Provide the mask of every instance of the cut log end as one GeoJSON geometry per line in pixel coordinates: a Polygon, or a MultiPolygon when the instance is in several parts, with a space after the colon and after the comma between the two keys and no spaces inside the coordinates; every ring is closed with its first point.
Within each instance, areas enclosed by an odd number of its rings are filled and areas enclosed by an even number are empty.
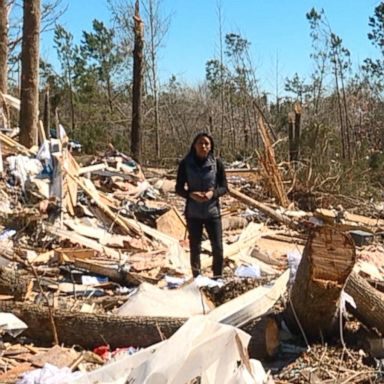
{"type": "Polygon", "coordinates": [[[352,269],[355,262],[355,247],[351,236],[328,227],[323,227],[311,233],[307,245],[308,249],[304,250],[308,255],[312,270],[312,276],[313,280],[322,280],[334,283],[344,284],[352,269]]]}
{"type": "Polygon", "coordinates": [[[248,353],[251,358],[260,359],[269,359],[275,356],[278,350],[280,344],[279,333],[279,328],[277,322],[274,318],[270,317],[265,317],[258,322],[253,328],[251,332],[251,338],[248,347],[248,353]]]}

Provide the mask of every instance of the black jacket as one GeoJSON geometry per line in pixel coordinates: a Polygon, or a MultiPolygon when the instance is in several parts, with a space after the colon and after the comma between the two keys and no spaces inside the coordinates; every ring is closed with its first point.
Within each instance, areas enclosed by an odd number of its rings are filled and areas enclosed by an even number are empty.
{"type": "Polygon", "coordinates": [[[211,153],[206,159],[201,160],[191,151],[181,162],[178,169],[176,184],[176,193],[186,199],[186,205],[185,214],[187,218],[194,218],[207,219],[221,216],[220,215],[219,197],[223,195],[227,192],[227,183],[224,166],[221,160],[215,159],[211,153]],[[199,191],[207,191],[213,189],[213,195],[212,199],[206,202],[198,202],[189,197],[190,192],[199,191]]]}

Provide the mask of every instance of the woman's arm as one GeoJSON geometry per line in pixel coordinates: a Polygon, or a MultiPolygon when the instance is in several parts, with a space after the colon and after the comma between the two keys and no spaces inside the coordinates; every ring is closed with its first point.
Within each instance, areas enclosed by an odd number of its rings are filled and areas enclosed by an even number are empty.
{"type": "Polygon", "coordinates": [[[226,177],[225,170],[223,162],[219,159],[216,159],[217,165],[217,180],[216,178],[217,183],[216,187],[214,191],[213,197],[216,198],[223,196],[224,194],[228,192],[227,180],[226,177]]]}
{"type": "Polygon", "coordinates": [[[179,165],[177,174],[175,192],[180,196],[184,198],[187,198],[189,193],[185,188],[186,180],[187,182],[186,171],[186,167],[185,162],[186,161],[182,160],[179,165]]]}

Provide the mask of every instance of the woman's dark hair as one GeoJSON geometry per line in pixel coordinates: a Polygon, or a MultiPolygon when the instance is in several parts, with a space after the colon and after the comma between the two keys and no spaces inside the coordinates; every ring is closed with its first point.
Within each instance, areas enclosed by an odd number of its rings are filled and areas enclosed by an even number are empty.
{"type": "Polygon", "coordinates": [[[205,132],[200,132],[194,137],[190,150],[192,153],[196,154],[195,149],[194,147],[196,143],[201,137],[205,137],[209,139],[211,146],[210,154],[211,152],[213,155],[214,147],[214,143],[213,139],[211,135],[205,132]]]}

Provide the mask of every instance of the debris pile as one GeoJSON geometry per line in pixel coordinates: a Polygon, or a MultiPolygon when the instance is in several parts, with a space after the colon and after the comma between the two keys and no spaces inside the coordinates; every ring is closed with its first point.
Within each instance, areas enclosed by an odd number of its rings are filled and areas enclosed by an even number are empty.
{"type": "MultiPolygon", "coordinates": [[[[187,382],[196,378],[208,383],[304,383],[329,382],[360,383],[381,380],[384,355],[382,337],[384,330],[383,236],[384,220],[351,213],[341,207],[306,212],[295,209],[287,200],[279,177],[273,177],[270,192],[279,194],[277,201],[283,201],[285,208],[270,202],[256,200],[249,192],[255,189],[264,174],[243,165],[228,166],[229,193],[222,200],[225,268],[221,280],[210,280],[211,252],[209,240],[202,242],[202,265],[205,275],[191,279],[186,228],[182,213],[183,201],[174,194],[174,173],[155,169],[144,169],[130,157],[109,145],[105,152],[83,163],[81,153],[73,154],[64,128],[60,126],[53,138],[47,139],[40,128],[39,148],[24,148],[8,133],[0,133],[0,322],[2,337],[0,348],[0,382],[70,382],[79,383],[98,382],[119,383],[161,375],[163,382],[187,382]]],[[[279,172],[274,165],[271,172],[279,172]]]]}

